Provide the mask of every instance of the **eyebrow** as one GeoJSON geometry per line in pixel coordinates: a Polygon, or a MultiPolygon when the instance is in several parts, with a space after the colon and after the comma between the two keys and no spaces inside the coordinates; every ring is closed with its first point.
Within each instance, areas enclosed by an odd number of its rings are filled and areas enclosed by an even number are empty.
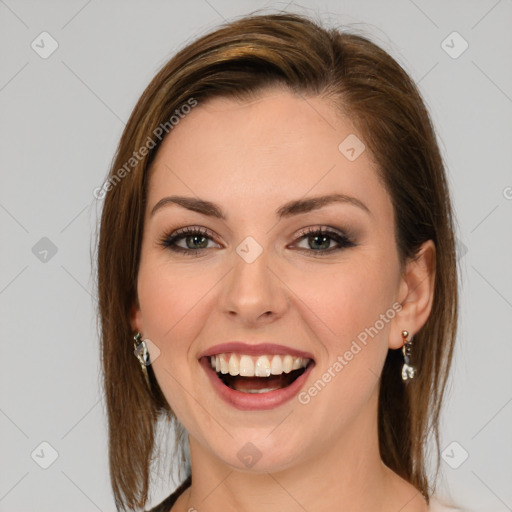
{"type": "MultiPolygon", "coordinates": [[[[356,198],[343,194],[332,194],[328,195],[290,201],[281,207],[276,211],[276,215],[280,218],[285,218],[319,209],[327,205],[334,203],[340,203],[349,204],[357,207],[372,215],[371,211],[363,202],[356,198]]],[[[169,205],[178,205],[186,209],[208,216],[226,220],[227,217],[220,206],[210,201],[184,196],[169,196],[163,198],[157,202],[151,211],[150,216],[154,215],[157,210],[169,205]]]]}

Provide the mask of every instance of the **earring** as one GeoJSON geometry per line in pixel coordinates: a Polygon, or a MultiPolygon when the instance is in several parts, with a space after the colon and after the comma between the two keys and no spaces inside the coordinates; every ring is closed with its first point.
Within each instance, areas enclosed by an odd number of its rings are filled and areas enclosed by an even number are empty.
{"type": "Polygon", "coordinates": [[[404,358],[404,362],[401,374],[403,382],[408,380],[413,379],[416,375],[416,370],[411,364],[412,345],[412,341],[407,339],[409,335],[408,331],[404,330],[401,332],[403,344],[402,350],[404,358]]]}
{"type": "Polygon", "coordinates": [[[151,388],[148,374],[147,367],[150,363],[150,356],[149,351],[147,345],[143,339],[142,341],[142,335],[139,331],[134,337],[134,346],[135,348],[134,353],[138,359],[141,365],[142,371],[146,382],[149,389],[151,388]]]}

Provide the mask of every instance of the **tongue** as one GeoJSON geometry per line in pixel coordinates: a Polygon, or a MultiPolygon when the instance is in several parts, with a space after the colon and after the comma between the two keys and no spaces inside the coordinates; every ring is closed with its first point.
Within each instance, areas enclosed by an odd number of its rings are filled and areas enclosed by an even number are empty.
{"type": "Polygon", "coordinates": [[[232,376],[228,374],[221,375],[221,378],[226,385],[236,390],[243,392],[248,392],[262,390],[267,388],[270,390],[279,389],[290,385],[303,371],[303,369],[293,371],[287,374],[285,373],[277,376],[261,377],[248,377],[232,376]]]}

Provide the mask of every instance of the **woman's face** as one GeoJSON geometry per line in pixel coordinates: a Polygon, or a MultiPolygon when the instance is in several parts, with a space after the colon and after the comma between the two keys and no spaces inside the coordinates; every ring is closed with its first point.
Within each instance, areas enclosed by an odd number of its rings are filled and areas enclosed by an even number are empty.
{"type": "Polygon", "coordinates": [[[388,348],[400,348],[403,325],[400,311],[404,293],[395,241],[393,205],[356,130],[323,97],[302,98],[278,88],[267,90],[251,102],[219,98],[200,104],[172,130],[161,146],[151,170],[138,282],[139,305],[133,311],[132,324],[149,342],[155,375],[169,404],[188,431],[193,452],[240,469],[258,471],[279,470],[323,455],[343,443],[355,444],[375,435],[379,379],[388,348]],[[211,366],[218,363],[223,380],[211,366]],[[163,200],[171,196],[182,196],[183,200],[163,200]],[[323,196],[340,200],[320,200],[323,196]]]}

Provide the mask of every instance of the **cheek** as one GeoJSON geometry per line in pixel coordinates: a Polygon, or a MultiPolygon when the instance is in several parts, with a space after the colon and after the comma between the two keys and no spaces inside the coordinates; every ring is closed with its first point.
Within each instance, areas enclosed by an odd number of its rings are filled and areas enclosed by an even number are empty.
{"type": "Polygon", "coordinates": [[[315,377],[299,397],[299,402],[306,410],[315,411],[309,423],[313,432],[322,431],[326,439],[332,440],[337,434],[369,401],[377,393],[380,375],[388,350],[389,325],[397,312],[393,308],[395,273],[389,269],[385,272],[383,266],[376,262],[365,265],[359,260],[357,264],[351,265],[332,273],[323,290],[318,280],[313,278],[303,281],[300,293],[309,298],[303,300],[310,307],[302,309],[302,316],[308,318],[307,322],[312,331],[322,334],[318,337],[324,348],[324,354],[315,369],[315,377]],[[327,426],[320,418],[330,417],[330,422],[327,426]]]}
{"type": "Polygon", "coordinates": [[[194,335],[200,328],[204,320],[203,316],[204,304],[208,299],[208,291],[213,289],[216,281],[215,276],[208,272],[174,267],[166,261],[161,262],[154,258],[148,264],[141,265],[138,282],[138,294],[144,323],[145,335],[153,337],[155,342],[164,350],[171,348],[178,358],[185,355],[189,342],[194,339],[194,335]]]}
{"type": "MultiPolygon", "coordinates": [[[[190,428],[191,405],[188,400],[189,393],[194,391],[189,370],[192,356],[191,343],[197,336],[203,320],[201,316],[201,300],[206,290],[202,287],[209,285],[206,281],[197,277],[191,277],[189,273],[178,272],[170,269],[168,263],[160,263],[154,259],[146,264],[142,264],[139,270],[138,289],[139,300],[143,321],[144,337],[149,339],[158,347],[159,353],[156,359],[151,357],[153,371],[163,394],[174,413],[190,428]]],[[[208,424],[211,419],[206,415],[201,421],[208,424]]]]}
{"type": "Polygon", "coordinates": [[[213,269],[197,269],[201,266],[197,261],[186,265],[174,265],[167,260],[164,255],[160,258],[152,254],[150,258],[141,261],[138,280],[138,295],[143,321],[143,336],[150,339],[159,349],[158,359],[152,360],[152,367],[161,389],[169,404],[177,415],[184,418],[188,416],[190,393],[196,395],[194,376],[190,370],[200,372],[196,357],[197,351],[193,342],[201,337],[201,331],[207,323],[211,313],[212,299],[223,273],[217,272],[213,269]]]}
{"type": "MultiPolygon", "coordinates": [[[[346,265],[340,265],[336,270],[333,266],[320,272],[309,273],[305,272],[300,279],[295,279],[294,291],[303,301],[307,308],[303,307],[303,313],[310,309],[309,316],[312,322],[316,323],[326,339],[330,340],[329,344],[332,350],[341,350],[361,333],[381,319],[381,315],[387,315],[386,320],[390,320],[393,313],[392,306],[396,289],[396,270],[382,264],[377,260],[358,258],[356,262],[348,261],[346,265]]],[[[387,331],[388,322],[378,322],[378,331],[387,331]]]]}
{"type": "Polygon", "coordinates": [[[392,254],[386,259],[376,252],[349,262],[337,269],[332,269],[324,276],[314,275],[302,280],[298,293],[308,307],[303,307],[301,314],[324,347],[323,355],[316,368],[316,375],[311,387],[300,397],[304,405],[310,403],[316,409],[332,416],[334,429],[349,418],[353,412],[360,408],[376,390],[378,381],[388,350],[388,340],[390,324],[396,313],[393,307],[398,269],[393,266],[392,254]]]}
{"type": "Polygon", "coordinates": [[[175,406],[169,399],[180,395],[179,389],[175,389],[179,382],[183,382],[182,373],[187,362],[188,342],[193,333],[187,331],[192,328],[194,324],[187,321],[187,313],[193,314],[193,293],[194,287],[187,287],[184,282],[158,262],[153,259],[145,264],[141,263],[138,280],[138,294],[143,323],[143,331],[144,337],[151,340],[159,350],[158,357],[154,358],[150,351],[153,371],[167,400],[174,410],[175,406]]]}

